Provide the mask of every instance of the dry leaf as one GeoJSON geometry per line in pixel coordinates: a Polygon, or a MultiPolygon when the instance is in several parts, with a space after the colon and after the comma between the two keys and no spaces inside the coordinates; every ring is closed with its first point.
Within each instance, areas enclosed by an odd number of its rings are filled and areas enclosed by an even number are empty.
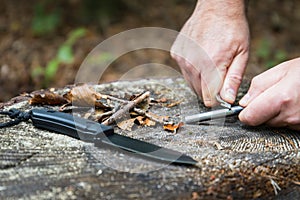
{"type": "Polygon", "coordinates": [[[151,103],[165,103],[169,100],[167,98],[163,97],[159,99],[151,99],[151,103]]]}
{"type": "Polygon", "coordinates": [[[180,101],[173,102],[167,105],[168,109],[169,108],[179,105],[183,100],[178,100],[180,101]]]}
{"type": "Polygon", "coordinates": [[[94,105],[97,99],[96,97],[96,93],[91,87],[86,84],[82,84],[84,85],[77,86],[73,88],[67,93],[64,96],[68,101],[73,103],[74,104],[82,106],[93,105],[94,105]]]}
{"type": "Polygon", "coordinates": [[[174,123],[170,124],[166,124],[163,126],[164,130],[169,131],[175,133],[177,132],[180,127],[184,125],[184,124],[185,123],[181,122],[177,124],[172,124],[174,123]]]}
{"type": "Polygon", "coordinates": [[[118,127],[123,130],[131,131],[134,124],[135,118],[130,118],[132,119],[125,120],[118,123],[117,124],[118,127]]]}
{"type": "Polygon", "coordinates": [[[167,99],[168,98],[163,97],[161,98],[156,100],[154,99],[151,100],[151,103],[158,104],[162,106],[163,106],[170,108],[178,105],[184,100],[180,100],[175,102],[174,101],[170,103],[168,102],[172,101],[167,99]]]}
{"type": "Polygon", "coordinates": [[[104,105],[99,101],[97,100],[101,99],[101,94],[96,92],[92,87],[86,84],[82,84],[73,88],[67,93],[64,96],[68,101],[74,105],[74,104],[77,106],[94,106],[98,108],[109,109],[111,109],[110,108],[104,105]]]}
{"type": "Polygon", "coordinates": [[[144,125],[149,126],[155,126],[156,123],[154,123],[156,122],[148,118],[146,118],[144,122],[144,125]]]}
{"type": "Polygon", "coordinates": [[[136,123],[140,125],[143,125],[144,123],[144,118],[146,118],[142,116],[138,116],[134,118],[136,123]]]}
{"type": "Polygon", "coordinates": [[[169,100],[167,98],[163,97],[161,98],[157,100],[155,100],[159,103],[165,103],[169,100]]]}
{"type": "Polygon", "coordinates": [[[155,126],[156,122],[155,124],[155,121],[152,120],[147,117],[142,116],[138,116],[135,118],[135,122],[139,124],[139,125],[150,126],[155,126]]]}
{"type": "Polygon", "coordinates": [[[169,118],[169,116],[160,116],[155,114],[151,112],[147,112],[147,117],[148,117],[153,120],[156,121],[161,122],[159,123],[163,123],[166,122],[169,118]]]}
{"type": "Polygon", "coordinates": [[[34,95],[29,101],[30,104],[33,105],[41,104],[45,105],[61,105],[67,103],[67,100],[65,99],[61,96],[52,92],[46,91],[42,93],[34,94],[34,95]]]}

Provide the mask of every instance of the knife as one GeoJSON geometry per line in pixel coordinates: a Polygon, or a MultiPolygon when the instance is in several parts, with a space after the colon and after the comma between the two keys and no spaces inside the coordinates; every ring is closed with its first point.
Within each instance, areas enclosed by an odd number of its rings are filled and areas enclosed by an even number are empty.
{"type": "Polygon", "coordinates": [[[239,106],[232,106],[234,107],[221,109],[205,112],[189,116],[186,116],[184,120],[185,123],[190,124],[198,122],[201,122],[210,120],[222,118],[230,116],[237,115],[243,110],[243,107],[239,106]]]}
{"type": "Polygon", "coordinates": [[[32,122],[35,127],[44,129],[60,133],[78,139],[88,142],[94,143],[98,146],[102,144],[108,145],[113,147],[120,148],[127,151],[136,153],[145,157],[153,159],[164,162],[167,162],[175,164],[188,165],[194,165],[198,162],[191,157],[174,150],[169,149],[139,140],[128,137],[118,134],[114,133],[113,127],[104,125],[99,123],[69,114],[64,113],[52,110],[42,109],[32,109],[30,114],[30,118],[32,122]]]}

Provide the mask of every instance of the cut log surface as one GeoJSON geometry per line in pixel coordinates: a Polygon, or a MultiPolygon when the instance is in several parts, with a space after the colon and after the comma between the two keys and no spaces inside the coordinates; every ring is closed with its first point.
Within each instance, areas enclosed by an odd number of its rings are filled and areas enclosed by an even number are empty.
{"type": "MultiPolygon", "coordinates": [[[[55,133],[35,128],[30,121],[21,123],[13,127],[0,129],[0,199],[151,199],[300,199],[300,152],[300,132],[279,128],[272,128],[264,126],[256,127],[249,127],[242,124],[234,116],[227,119],[222,119],[194,125],[184,124],[177,133],[167,132],[158,124],[152,127],[136,126],[130,131],[123,131],[115,127],[115,132],[138,139],[182,152],[194,158],[199,162],[197,166],[177,166],[146,159],[142,157],[116,149],[112,149],[102,146],[98,146],[55,133]]],[[[94,86],[97,91],[122,98],[128,94],[138,94],[149,90],[153,98],[165,98],[175,101],[182,101],[179,105],[173,107],[151,106],[150,111],[156,114],[164,116],[171,116],[174,122],[180,122],[184,116],[209,110],[203,106],[181,78],[172,79],[125,81],[116,82],[94,86]]],[[[2,109],[17,108],[23,110],[29,110],[33,107],[26,101],[16,102],[11,105],[7,103],[2,109]]],[[[238,96],[241,97],[246,89],[242,88],[238,96]]],[[[8,117],[1,116],[0,120],[5,121],[8,117]]],[[[58,109],[58,107],[47,106],[47,108],[58,109]]]]}

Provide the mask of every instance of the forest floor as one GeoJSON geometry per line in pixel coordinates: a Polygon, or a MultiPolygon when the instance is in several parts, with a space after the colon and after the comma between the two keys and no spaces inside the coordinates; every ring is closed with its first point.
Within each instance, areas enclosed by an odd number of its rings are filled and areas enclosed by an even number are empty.
{"type": "MultiPolygon", "coordinates": [[[[157,0],[151,1],[127,1],[115,0],[111,2],[122,4],[104,5],[105,12],[101,7],[88,7],[83,10],[83,2],[76,0],[59,1],[47,7],[46,13],[59,7],[59,23],[51,30],[42,34],[36,34],[32,28],[33,20],[43,20],[43,14],[37,12],[37,0],[26,1],[10,0],[2,0],[0,12],[0,102],[5,101],[23,92],[27,92],[45,87],[60,87],[74,83],[74,78],[82,62],[89,52],[102,41],[118,33],[134,28],[152,26],[179,30],[191,14],[195,4],[194,0],[177,1],[173,0],[161,1],[157,0]],[[67,63],[60,63],[55,75],[46,83],[44,82],[45,76],[45,71],[41,70],[46,68],[56,55],[59,49],[67,39],[70,32],[79,28],[85,28],[86,33],[71,45],[73,51],[72,62],[67,63]]],[[[299,56],[300,35],[300,2],[295,0],[286,1],[274,0],[250,1],[248,8],[248,15],[251,32],[251,54],[247,73],[250,77],[278,63],[294,57],[299,56]]],[[[178,68],[167,52],[142,50],[121,58],[112,67],[103,80],[108,81],[118,80],[123,73],[133,67],[145,63],[155,62],[178,68]]]]}

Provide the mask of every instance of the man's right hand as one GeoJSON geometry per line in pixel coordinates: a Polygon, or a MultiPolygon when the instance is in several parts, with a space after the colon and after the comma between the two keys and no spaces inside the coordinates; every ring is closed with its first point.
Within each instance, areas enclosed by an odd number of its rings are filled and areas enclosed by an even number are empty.
{"type": "Polygon", "coordinates": [[[232,1],[224,0],[212,0],[206,1],[199,0],[194,12],[181,30],[181,34],[191,39],[198,44],[202,51],[198,51],[190,45],[188,41],[178,37],[173,45],[171,52],[172,57],[177,61],[182,71],[183,75],[189,84],[203,101],[205,105],[210,107],[218,104],[215,97],[220,92],[222,99],[230,103],[234,102],[248,60],[249,42],[249,30],[247,21],[245,15],[244,0],[236,0],[232,1]]]}
{"type": "Polygon", "coordinates": [[[265,123],[271,126],[280,127],[286,126],[293,129],[300,130],[300,57],[280,64],[257,76],[253,79],[247,94],[240,100],[240,105],[246,108],[239,114],[239,119],[243,122],[249,125],[256,126],[265,123]]]}

